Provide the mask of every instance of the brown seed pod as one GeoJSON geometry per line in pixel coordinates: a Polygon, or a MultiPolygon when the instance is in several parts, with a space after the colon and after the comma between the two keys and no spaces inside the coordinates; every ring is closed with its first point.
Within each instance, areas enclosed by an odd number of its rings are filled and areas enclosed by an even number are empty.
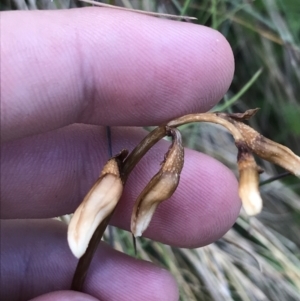
{"type": "Polygon", "coordinates": [[[239,194],[243,202],[243,205],[246,211],[250,215],[254,215],[260,212],[262,208],[262,201],[258,189],[259,184],[258,173],[262,171],[257,167],[252,155],[246,155],[251,151],[263,159],[267,160],[280,166],[300,178],[300,157],[293,153],[290,149],[267,138],[262,135],[249,126],[243,123],[242,121],[250,119],[259,109],[252,109],[242,113],[227,114],[225,113],[217,113],[218,116],[232,123],[242,136],[242,138],[238,142],[236,139],[236,144],[239,149],[239,157],[240,183],[239,194]]]}
{"type": "Polygon", "coordinates": [[[137,199],[133,209],[133,212],[131,218],[131,231],[135,237],[141,236],[148,226],[156,208],[161,202],[171,197],[178,185],[184,161],[184,152],[180,131],[172,127],[169,131],[172,136],[173,140],[172,144],[169,149],[162,164],[161,168],[158,173],[154,176],[143,190],[137,199]]]}
{"type": "Polygon", "coordinates": [[[84,254],[88,246],[90,239],[98,226],[114,209],[122,194],[123,188],[123,184],[120,175],[120,158],[123,158],[129,152],[123,151],[118,155],[109,160],[104,167],[99,178],[90,190],[80,205],[76,210],[72,218],[68,228],[68,241],[71,251],[78,259],[84,254]]]}
{"type": "Polygon", "coordinates": [[[265,137],[247,125],[243,123],[238,121],[232,120],[232,122],[240,132],[244,138],[247,145],[251,151],[263,159],[264,159],[280,166],[300,178],[300,157],[295,154],[288,148],[265,137]]]}

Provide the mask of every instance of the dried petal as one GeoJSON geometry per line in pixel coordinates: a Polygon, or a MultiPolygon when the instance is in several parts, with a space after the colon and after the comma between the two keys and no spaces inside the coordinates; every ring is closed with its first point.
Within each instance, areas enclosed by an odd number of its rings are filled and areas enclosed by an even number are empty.
{"type": "MultiPolygon", "coordinates": [[[[122,194],[123,188],[123,184],[120,177],[119,166],[120,162],[117,156],[109,160],[104,167],[102,172],[99,178],[90,190],[80,205],[75,212],[68,227],[68,241],[71,251],[78,259],[84,254],[88,246],[90,240],[94,232],[98,226],[114,209],[122,194]]],[[[123,156],[122,152],[119,156],[123,156]]]]}
{"type": "Polygon", "coordinates": [[[252,216],[257,214],[261,212],[263,204],[260,194],[259,189],[259,175],[260,170],[255,161],[251,152],[245,142],[238,142],[236,144],[238,148],[238,157],[239,179],[239,195],[242,201],[243,207],[248,215],[252,216]]]}
{"type": "Polygon", "coordinates": [[[148,226],[156,208],[161,202],[171,197],[178,185],[180,177],[180,173],[182,169],[184,161],[184,150],[180,133],[177,129],[170,129],[170,132],[173,137],[173,142],[168,152],[165,156],[164,161],[160,170],[150,181],[139,196],[134,206],[134,207],[131,219],[131,231],[135,237],[141,236],[148,226]]]}

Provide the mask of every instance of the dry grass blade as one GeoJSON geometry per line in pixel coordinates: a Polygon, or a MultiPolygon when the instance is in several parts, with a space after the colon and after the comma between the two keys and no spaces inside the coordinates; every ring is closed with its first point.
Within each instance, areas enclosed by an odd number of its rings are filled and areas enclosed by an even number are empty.
{"type": "Polygon", "coordinates": [[[162,17],[170,19],[179,20],[196,20],[198,19],[194,17],[184,16],[173,15],[171,14],[159,13],[143,11],[144,10],[131,9],[123,7],[112,5],[95,1],[89,0],[79,0],[79,1],[91,4],[96,6],[110,8],[115,9],[142,14],[150,16],[158,17],[162,17]]]}

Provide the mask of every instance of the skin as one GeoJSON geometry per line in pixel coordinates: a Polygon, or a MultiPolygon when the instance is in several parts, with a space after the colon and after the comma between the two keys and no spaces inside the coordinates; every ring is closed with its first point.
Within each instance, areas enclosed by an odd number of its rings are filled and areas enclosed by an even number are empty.
{"type": "MultiPolygon", "coordinates": [[[[124,148],[132,149],[146,134],[138,127],[158,124],[187,113],[203,112],[213,107],[227,91],[233,76],[234,64],[231,48],[220,33],[205,27],[101,8],[87,8],[62,11],[1,12],[1,255],[1,292],[4,300],[28,300],[33,298],[37,301],[56,300],[178,300],[178,289],[174,278],[166,271],[150,263],[141,261],[110,249],[105,243],[100,245],[93,260],[84,289],[85,294],[68,291],[77,262],[68,248],[65,224],[49,218],[73,212],[98,176],[103,165],[108,158],[104,125],[112,126],[113,154],[124,148]]],[[[211,157],[186,149],[184,167],[178,189],[172,198],[160,205],[144,236],[170,245],[191,248],[203,246],[221,237],[234,224],[240,209],[236,179],[228,169],[211,157]]],[[[156,173],[168,146],[166,141],[160,141],[138,165],[128,180],[124,193],[112,220],[113,225],[129,230],[131,213],[134,201],[149,179],[156,173]]]]}

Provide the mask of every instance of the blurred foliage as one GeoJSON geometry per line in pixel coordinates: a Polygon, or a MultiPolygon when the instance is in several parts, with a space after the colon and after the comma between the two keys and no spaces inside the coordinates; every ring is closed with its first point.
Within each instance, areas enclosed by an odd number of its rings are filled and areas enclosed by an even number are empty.
{"type": "MultiPolygon", "coordinates": [[[[164,13],[194,16],[198,18],[197,23],[217,29],[227,38],[233,50],[236,64],[235,75],[231,86],[224,98],[216,108],[231,111],[243,111],[249,108],[260,107],[260,111],[249,123],[269,138],[290,147],[296,154],[300,154],[300,6],[299,0],[138,0],[112,0],[105,3],[164,13]]],[[[220,240],[206,247],[192,250],[174,248],[142,238],[137,241],[138,258],[151,261],[170,270],[179,284],[181,296],[181,300],[248,300],[300,301],[300,295],[300,194],[299,180],[291,177],[275,182],[260,187],[264,203],[264,211],[257,217],[249,218],[242,212],[234,227],[220,240]]],[[[216,125],[192,124],[182,128],[185,144],[189,147],[204,152],[220,160],[236,173],[236,151],[228,134],[216,125]]],[[[69,8],[87,5],[81,2],[70,0],[1,0],[1,10],[12,9],[52,9],[69,8]]],[[[118,229],[113,229],[115,248],[132,256],[134,252],[130,233],[118,229]]],[[[265,180],[277,174],[280,170],[263,161],[259,161],[265,172],[260,179],[265,180]]],[[[104,239],[109,240],[108,231],[104,239]]]]}

